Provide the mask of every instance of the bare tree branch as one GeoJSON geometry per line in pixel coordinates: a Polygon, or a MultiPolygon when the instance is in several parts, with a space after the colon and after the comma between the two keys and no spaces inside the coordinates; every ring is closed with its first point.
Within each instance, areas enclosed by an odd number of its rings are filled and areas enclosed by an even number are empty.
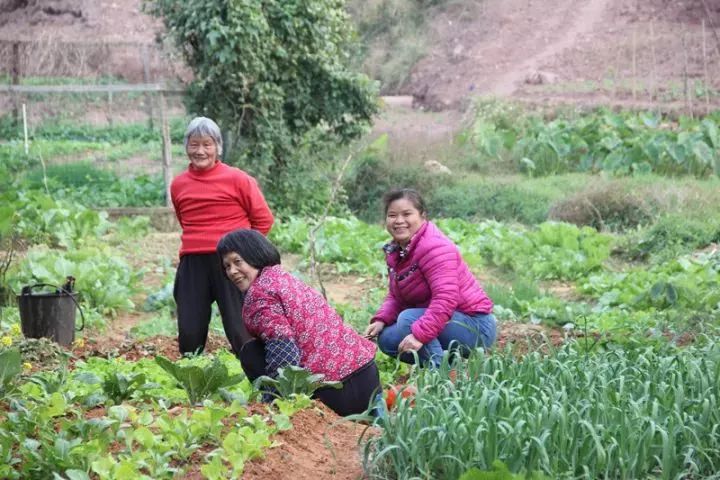
{"type": "Polygon", "coordinates": [[[310,252],[310,266],[311,276],[316,278],[323,296],[327,301],[327,294],[319,272],[317,264],[316,241],[317,232],[324,224],[327,218],[331,206],[334,202],[335,198],[340,187],[343,176],[353,157],[353,153],[350,153],[344,161],[334,182],[331,193],[322,215],[316,225],[309,231],[310,242],[309,246],[310,252]]]}

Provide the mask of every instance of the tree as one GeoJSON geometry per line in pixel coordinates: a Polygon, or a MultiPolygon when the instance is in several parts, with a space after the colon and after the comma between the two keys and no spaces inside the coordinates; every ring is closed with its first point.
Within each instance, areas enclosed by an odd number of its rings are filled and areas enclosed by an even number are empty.
{"type": "Polygon", "coordinates": [[[349,53],[353,32],[342,0],[155,0],[149,5],[151,13],[162,17],[168,31],[194,73],[194,80],[189,87],[188,104],[190,111],[214,118],[230,140],[226,142],[233,151],[232,162],[248,164],[255,175],[276,179],[295,158],[299,149],[307,149],[307,142],[346,144],[364,132],[377,110],[375,83],[365,76],[349,70],[349,53]]]}

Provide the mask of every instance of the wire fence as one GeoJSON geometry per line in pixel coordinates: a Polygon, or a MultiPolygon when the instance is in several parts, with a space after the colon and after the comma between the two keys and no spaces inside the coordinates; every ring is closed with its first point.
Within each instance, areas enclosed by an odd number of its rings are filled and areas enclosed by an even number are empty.
{"type": "Polygon", "coordinates": [[[157,45],[128,42],[56,42],[39,40],[35,41],[0,41],[0,111],[7,113],[0,118],[0,158],[15,162],[24,155],[32,160],[41,160],[47,166],[60,166],[80,163],[107,170],[122,176],[161,176],[167,187],[173,175],[184,167],[184,151],[179,143],[171,144],[170,125],[185,122],[183,75],[188,74],[177,69],[172,53],[157,45]]]}

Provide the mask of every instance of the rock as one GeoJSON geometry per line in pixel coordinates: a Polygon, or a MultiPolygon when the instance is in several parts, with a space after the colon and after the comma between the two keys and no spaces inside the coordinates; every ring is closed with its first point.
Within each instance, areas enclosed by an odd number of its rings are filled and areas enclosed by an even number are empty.
{"type": "Polygon", "coordinates": [[[452,171],[446,166],[435,160],[429,160],[424,163],[424,168],[428,171],[432,173],[440,174],[445,175],[451,175],[452,171]]]}
{"type": "Polygon", "coordinates": [[[537,71],[533,71],[526,76],[525,81],[526,84],[537,85],[550,84],[557,83],[558,79],[558,75],[550,72],[537,71]]]}

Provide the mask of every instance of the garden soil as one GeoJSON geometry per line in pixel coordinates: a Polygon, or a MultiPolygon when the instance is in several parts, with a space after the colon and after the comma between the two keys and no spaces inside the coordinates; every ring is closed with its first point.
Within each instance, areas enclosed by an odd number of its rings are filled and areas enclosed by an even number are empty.
{"type": "Polygon", "coordinates": [[[275,441],[279,443],[279,447],[268,450],[266,457],[260,461],[253,461],[246,466],[242,479],[249,480],[274,479],[303,480],[360,479],[364,478],[361,455],[358,444],[360,438],[373,433],[367,426],[342,419],[322,404],[317,404],[317,407],[298,412],[292,419],[294,428],[288,431],[282,432],[275,437],[275,441]]]}

